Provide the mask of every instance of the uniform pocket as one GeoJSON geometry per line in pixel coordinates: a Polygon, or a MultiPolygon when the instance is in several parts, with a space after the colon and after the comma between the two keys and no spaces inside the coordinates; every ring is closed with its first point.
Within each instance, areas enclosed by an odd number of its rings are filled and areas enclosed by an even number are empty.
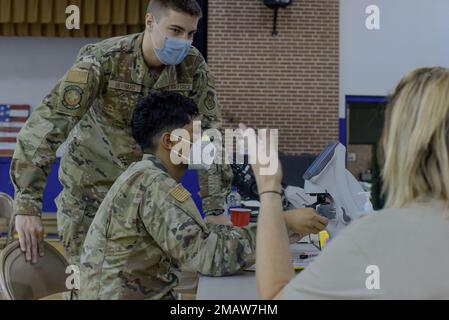
{"type": "Polygon", "coordinates": [[[102,110],[97,110],[107,118],[113,123],[124,126],[128,126],[131,122],[132,114],[134,109],[142,96],[141,94],[133,92],[110,88],[108,88],[106,92],[103,96],[103,102],[102,106],[98,106],[102,110]]]}
{"type": "Polygon", "coordinates": [[[63,195],[62,195],[57,199],[58,205],[58,228],[61,240],[68,256],[79,256],[80,252],[87,230],[85,230],[84,222],[85,218],[87,204],[83,203],[74,197],[73,198],[63,195]]]}

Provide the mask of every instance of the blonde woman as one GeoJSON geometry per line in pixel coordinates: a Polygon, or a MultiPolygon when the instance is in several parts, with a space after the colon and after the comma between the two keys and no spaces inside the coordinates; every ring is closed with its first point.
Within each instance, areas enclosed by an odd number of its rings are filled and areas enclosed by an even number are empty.
{"type": "Polygon", "coordinates": [[[281,197],[276,193],[280,190],[281,170],[274,176],[259,176],[260,164],[254,166],[262,201],[258,224],[257,243],[257,281],[260,298],[267,299],[449,299],[449,249],[449,220],[448,216],[449,194],[449,70],[442,68],[422,68],[414,71],[404,77],[397,87],[388,108],[383,139],[384,163],[383,176],[388,209],[370,215],[357,221],[340,233],[305,271],[295,276],[289,262],[288,236],[282,216],[281,197]]]}

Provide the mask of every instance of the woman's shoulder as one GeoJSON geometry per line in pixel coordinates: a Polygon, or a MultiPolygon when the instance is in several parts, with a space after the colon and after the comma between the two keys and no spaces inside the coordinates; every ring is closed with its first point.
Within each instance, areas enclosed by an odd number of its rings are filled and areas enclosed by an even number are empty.
{"type": "Polygon", "coordinates": [[[414,203],[402,208],[388,208],[378,211],[368,213],[364,216],[351,224],[344,231],[350,238],[362,238],[374,241],[378,238],[386,239],[392,237],[396,238],[398,232],[402,234],[410,234],[416,232],[422,233],[441,228],[449,230],[449,214],[444,204],[440,202],[430,202],[426,203],[414,203]]]}
{"type": "Polygon", "coordinates": [[[404,207],[398,208],[388,208],[375,212],[370,213],[366,216],[366,220],[360,219],[362,223],[382,223],[386,221],[390,223],[399,220],[399,221],[406,220],[408,221],[425,220],[431,221],[436,220],[448,220],[449,216],[449,206],[443,202],[439,201],[431,201],[427,202],[416,202],[404,207]]]}

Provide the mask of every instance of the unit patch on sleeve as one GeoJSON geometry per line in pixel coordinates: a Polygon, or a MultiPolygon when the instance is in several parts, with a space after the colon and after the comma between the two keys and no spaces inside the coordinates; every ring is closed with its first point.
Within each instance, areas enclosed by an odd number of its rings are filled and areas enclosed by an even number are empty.
{"type": "Polygon", "coordinates": [[[68,86],[64,89],[63,101],[62,99],[62,101],[65,108],[72,110],[76,110],[80,108],[84,92],[79,86],[72,85],[68,86]]]}

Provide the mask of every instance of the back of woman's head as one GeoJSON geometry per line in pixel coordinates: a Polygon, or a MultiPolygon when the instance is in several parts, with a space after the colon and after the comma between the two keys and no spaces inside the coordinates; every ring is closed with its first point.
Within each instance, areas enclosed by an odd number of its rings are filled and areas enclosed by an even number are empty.
{"type": "Polygon", "coordinates": [[[412,202],[429,198],[437,200],[442,200],[449,204],[449,69],[437,67],[435,68],[421,68],[410,73],[402,79],[391,98],[387,111],[382,144],[385,163],[383,171],[384,191],[387,196],[387,207],[403,207],[412,202]]]}

